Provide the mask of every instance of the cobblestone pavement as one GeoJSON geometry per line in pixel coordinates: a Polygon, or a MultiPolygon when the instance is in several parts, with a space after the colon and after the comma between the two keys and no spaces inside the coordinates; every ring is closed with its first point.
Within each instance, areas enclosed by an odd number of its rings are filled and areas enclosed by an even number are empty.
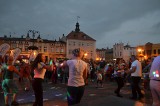
{"type": "MultiPolygon", "coordinates": [[[[84,95],[81,102],[78,106],[107,106],[105,105],[112,106],[151,106],[152,100],[151,94],[149,90],[143,90],[143,92],[145,96],[146,97],[139,101],[134,101],[129,99],[129,96],[131,96],[131,90],[129,86],[125,86],[121,91],[121,93],[123,96],[123,98],[121,98],[117,97],[114,93],[114,91],[116,88],[117,87],[116,82],[105,82],[103,88],[96,88],[96,83],[94,82],[90,82],[89,85],[86,86],[84,95]]],[[[44,82],[43,85],[44,91],[43,89],[43,94],[44,106],[67,106],[66,95],[66,84],[53,84],[50,82],[44,82]]],[[[17,80],[17,84],[19,88],[19,92],[18,95],[17,100],[20,104],[20,106],[32,106],[32,105],[34,101],[34,94],[32,89],[29,91],[24,91],[21,86],[23,84],[19,84],[17,80]]],[[[3,93],[1,89],[0,98],[0,106],[4,106],[4,102],[3,93]]]]}

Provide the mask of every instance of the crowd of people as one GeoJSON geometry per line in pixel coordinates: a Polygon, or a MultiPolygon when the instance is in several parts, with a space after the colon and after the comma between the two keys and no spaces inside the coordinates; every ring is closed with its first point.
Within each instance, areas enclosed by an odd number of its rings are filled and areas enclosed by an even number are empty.
{"type": "Polygon", "coordinates": [[[20,60],[19,69],[12,65],[13,57],[10,56],[6,61],[0,55],[0,72],[3,73],[2,78],[2,87],[4,94],[5,106],[9,106],[8,99],[8,95],[11,90],[13,94],[12,105],[18,105],[18,102],[16,100],[16,96],[18,89],[13,79],[13,73],[19,74],[19,82],[23,84],[23,89],[26,91],[33,89],[35,96],[35,101],[32,106],[43,106],[43,86],[42,81],[52,81],[53,84],[61,83],[65,83],[67,86],[67,97],[68,105],[72,105],[80,103],[81,99],[83,96],[85,89],[85,85],[88,85],[89,83],[96,82],[95,88],[104,88],[104,82],[113,82],[113,81],[117,83],[117,87],[114,91],[117,97],[124,97],[120,93],[120,91],[126,83],[131,83],[131,88],[132,94],[130,99],[137,100],[144,98],[144,94],[141,91],[140,85],[142,77],[142,73],[145,73],[144,81],[144,88],[151,90],[153,101],[153,106],[160,106],[160,79],[159,75],[160,71],[160,56],[157,56],[154,60],[154,58],[147,61],[145,65],[138,60],[135,55],[132,55],[130,61],[126,62],[122,59],[117,59],[116,61],[108,62],[108,63],[102,60],[98,62],[92,60],[85,60],[82,58],[83,54],[82,55],[81,49],[74,49],[72,53],[73,55],[72,59],[67,60],[59,61],[55,59],[51,59],[46,63],[45,59],[42,54],[38,54],[34,61],[30,64],[24,62],[24,61],[20,60]]]}

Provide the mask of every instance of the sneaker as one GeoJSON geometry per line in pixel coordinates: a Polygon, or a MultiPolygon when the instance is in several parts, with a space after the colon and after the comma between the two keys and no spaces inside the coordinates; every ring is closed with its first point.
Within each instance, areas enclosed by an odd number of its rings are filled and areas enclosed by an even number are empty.
{"type": "Polygon", "coordinates": [[[11,106],[18,106],[20,104],[18,102],[14,101],[12,101],[11,106]]]}

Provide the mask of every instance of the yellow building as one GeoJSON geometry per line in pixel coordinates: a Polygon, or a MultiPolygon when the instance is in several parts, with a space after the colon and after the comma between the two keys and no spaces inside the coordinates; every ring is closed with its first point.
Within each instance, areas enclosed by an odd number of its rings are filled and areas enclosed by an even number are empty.
{"type": "Polygon", "coordinates": [[[156,56],[160,55],[160,43],[154,44],[149,42],[144,45],[137,46],[137,50],[138,58],[141,60],[145,60],[156,56]]]}
{"type": "Polygon", "coordinates": [[[151,54],[152,57],[160,55],[160,43],[156,44],[153,44],[152,47],[152,56],[151,54]]]}

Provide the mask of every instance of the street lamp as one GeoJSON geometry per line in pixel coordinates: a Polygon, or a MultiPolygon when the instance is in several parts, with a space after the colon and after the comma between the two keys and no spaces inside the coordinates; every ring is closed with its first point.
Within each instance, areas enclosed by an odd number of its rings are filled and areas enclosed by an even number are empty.
{"type": "Polygon", "coordinates": [[[30,33],[32,33],[33,41],[33,45],[28,47],[29,50],[37,50],[39,48],[36,46],[34,46],[34,42],[35,44],[34,39],[36,34],[39,34],[38,36],[40,36],[40,33],[39,31],[31,30],[29,30],[27,34],[28,37],[30,33]]]}
{"type": "Polygon", "coordinates": [[[85,58],[88,54],[86,53],[84,54],[85,58]]]}

